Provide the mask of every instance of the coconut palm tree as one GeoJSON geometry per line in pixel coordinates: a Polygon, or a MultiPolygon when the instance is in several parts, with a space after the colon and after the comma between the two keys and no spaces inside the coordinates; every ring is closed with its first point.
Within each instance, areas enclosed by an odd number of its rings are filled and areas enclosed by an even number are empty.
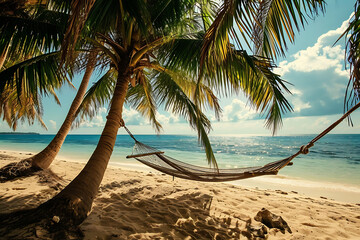
{"type": "MultiPolygon", "coordinates": [[[[180,115],[187,119],[192,127],[198,131],[200,142],[205,146],[208,161],[216,168],[216,163],[207,134],[211,127],[210,122],[202,111],[206,107],[212,108],[218,116],[220,109],[214,92],[229,94],[242,90],[246,93],[253,104],[265,111],[275,102],[279,108],[275,111],[272,107],[268,112],[270,121],[278,122],[281,110],[286,111],[290,108],[281,91],[286,88],[282,80],[271,71],[272,65],[268,59],[249,55],[244,51],[235,49],[232,44],[223,45],[224,50],[221,56],[208,57],[201,61],[201,52],[206,26],[210,26],[212,15],[198,15],[199,10],[194,1],[114,1],[97,0],[93,6],[86,26],[97,33],[97,39],[89,37],[85,39],[98,48],[100,56],[107,72],[89,91],[84,100],[81,111],[81,116],[91,113],[93,108],[110,101],[110,105],[107,120],[97,146],[85,167],[74,180],[52,199],[40,206],[35,210],[12,215],[22,219],[16,224],[25,225],[30,221],[47,221],[55,216],[59,226],[69,228],[82,222],[90,212],[92,204],[101,182],[114,147],[118,129],[123,125],[122,113],[125,100],[138,109],[140,113],[147,117],[156,129],[160,129],[160,125],[156,119],[156,104],[163,105],[168,110],[180,115]],[[197,24],[195,20],[202,20],[202,24],[197,24]]],[[[199,5],[202,11],[212,12],[204,5],[199,5]]]]}
{"type": "MultiPolygon", "coordinates": [[[[4,46],[7,52],[10,47],[10,52],[14,51],[19,55],[19,49],[24,54],[32,54],[33,48],[39,52],[39,46],[45,45],[48,47],[43,50],[50,50],[50,48],[58,48],[62,40],[61,33],[67,20],[67,15],[63,13],[46,8],[42,9],[38,8],[33,16],[24,18],[23,16],[16,19],[10,18],[5,14],[2,30],[3,34],[3,42],[11,42],[4,46]],[[32,32],[32,38],[28,38],[28,32],[32,32]],[[54,28],[60,30],[59,33],[54,32],[54,28]],[[36,26],[29,29],[28,26],[36,26]],[[47,41],[41,41],[44,37],[47,41]],[[42,28],[36,27],[41,24],[42,28]],[[50,21],[55,18],[56,21],[50,21]],[[52,37],[57,34],[56,38],[52,37]],[[29,45],[33,47],[25,47],[29,45]],[[13,46],[17,46],[16,50],[13,46]]],[[[84,76],[76,95],[71,105],[68,113],[61,127],[53,139],[45,149],[30,158],[23,160],[18,163],[12,163],[0,169],[0,176],[3,181],[30,174],[40,169],[45,169],[49,167],[59,151],[70,129],[78,108],[85,94],[88,84],[96,63],[97,52],[94,47],[89,53],[86,60],[86,68],[84,76]]],[[[36,117],[44,127],[45,126],[41,118],[42,110],[39,96],[34,97],[33,92],[29,91],[25,94],[16,90],[16,87],[8,85],[1,95],[1,100],[2,110],[0,112],[14,130],[19,119],[24,120],[26,117],[32,124],[36,117]]],[[[18,64],[10,67],[10,74],[5,71],[0,73],[0,76],[9,76],[20,69],[25,67],[29,69],[28,65],[18,64]]],[[[45,68],[40,68],[40,71],[44,71],[48,66],[45,68]]],[[[50,92],[56,97],[55,92],[50,92]]],[[[45,55],[40,52],[40,56],[45,55]]],[[[32,76],[27,73],[26,76],[32,76]]]]}
{"type": "Polygon", "coordinates": [[[86,39],[98,48],[108,71],[89,91],[83,103],[83,114],[91,113],[91,107],[106,103],[111,98],[109,111],[106,123],[97,146],[85,167],[78,176],[55,197],[34,210],[14,214],[15,218],[22,218],[16,223],[22,226],[34,221],[47,221],[56,217],[57,227],[70,228],[82,222],[90,212],[92,203],[96,195],[114,146],[118,129],[123,125],[122,114],[123,105],[126,100],[135,107],[144,115],[148,117],[155,127],[159,127],[156,117],[156,103],[163,104],[165,108],[183,116],[198,130],[200,140],[206,148],[208,160],[216,166],[206,132],[210,129],[210,123],[201,110],[208,105],[220,113],[214,92],[228,94],[242,90],[248,95],[250,102],[262,112],[267,112],[269,126],[274,126],[280,122],[281,112],[289,110],[290,106],[284,98],[282,91],[287,89],[282,80],[271,71],[273,65],[268,58],[248,55],[245,51],[236,49],[229,39],[229,28],[215,28],[223,25],[224,19],[229,23],[229,17],[225,10],[221,21],[217,21],[217,25],[212,22],[212,16],[204,13],[215,12],[202,4],[188,15],[192,17],[199,13],[203,28],[195,32],[193,27],[189,33],[188,25],[183,26],[183,31],[176,31],[183,21],[184,13],[194,8],[193,1],[171,1],[175,6],[149,1],[124,2],[120,1],[107,1],[97,0],[93,6],[89,16],[89,25],[91,30],[98,32],[97,36],[100,41],[90,38],[86,39]],[[101,26],[108,26],[111,31],[102,32],[93,21],[101,26]],[[166,9],[158,9],[164,5],[166,9]]]}

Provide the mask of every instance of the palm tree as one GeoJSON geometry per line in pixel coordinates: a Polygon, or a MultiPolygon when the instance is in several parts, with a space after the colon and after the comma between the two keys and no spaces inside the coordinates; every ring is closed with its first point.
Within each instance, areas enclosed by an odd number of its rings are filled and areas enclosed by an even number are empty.
{"type": "MultiPolygon", "coordinates": [[[[77,225],[83,221],[91,211],[91,206],[103,177],[114,146],[118,129],[123,125],[122,114],[123,106],[126,100],[150,120],[158,131],[161,127],[156,118],[156,103],[163,105],[167,109],[186,118],[192,127],[198,131],[199,139],[205,148],[209,163],[216,167],[216,163],[207,134],[211,127],[210,122],[201,110],[209,106],[219,115],[220,109],[214,92],[229,94],[242,90],[249,96],[249,100],[265,112],[275,101],[279,109],[270,108],[268,113],[271,123],[278,123],[281,110],[285,111],[290,108],[282,93],[282,89],[286,89],[282,80],[271,71],[272,65],[268,59],[248,55],[245,51],[235,50],[231,44],[225,44],[221,56],[207,57],[201,61],[201,47],[203,43],[204,32],[211,21],[212,16],[200,15],[197,19],[202,20],[201,29],[194,20],[199,12],[193,1],[115,1],[97,0],[90,13],[87,25],[92,31],[96,31],[98,40],[93,38],[85,39],[98,48],[107,72],[89,91],[84,100],[80,116],[91,114],[93,106],[107,103],[111,97],[111,102],[105,126],[97,146],[85,167],[74,180],[52,199],[38,207],[35,211],[26,212],[26,217],[21,220],[21,224],[27,224],[27,220],[36,221],[44,221],[57,216],[60,220],[58,224],[66,228],[77,225]],[[104,32],[104,26],[108,27],[104,32]]],[[[198,5],[204,10],[209,9],[204,5],[198,5]]]]}
{"type": "MultiPolygon", "coordinates": [[[[93,6],[88,18],[90,30],[97,32],[98,39],[90,38],[85,39],[99,49],[99,54],[108,71],[88,92],[82,105],[80,117],[90,114],[94,111],[92,107],[107,103],[111,99],[106,123],[98,144],[87,164],[78,176],[55,197],[34,210],[14,214],[19,227],[34,221],[47,221],[55,216],[60,219],[56,227],[72,228],[82,222],[90,212],[92,203],[96,195],[114,146],[118,129],[122,126],[122,109],[125,101],[131,104],[150,120],[155,128],[161,128],[156,119],[156,103],[163,105],[167,109],[183,116],[189,121],[191,126],[198,130],[200,142],[205,146],[209,163],[217,166],[206,134],[211,128],[210,122],[202,112],[205,107],[212,107],[218,115],[220,111],[214,92],[218,94],[230,94],[243,90],[253,105],[262,112],[267,112],[268,125],[275,129],[281,121],[281,112],[292,109],[281,92],[286,89],[283,81],[271,71],[273,66],[272,62],[265,53],[260,56],[250,56],[245,51],[234,48],[241,42],[234,43],[230,42],[230,33],[234,33],[232,26],[234,16],[245,21],[237,23],[242,27],[249,20],[251,28],[243,28],[243,33],[260,23],[252,24],[257,15],[246,18],[248,13],[262,12],[254,4],[237,7],[236,3],[252,3],[256,1],[226,1],[219,10],[206,4],[200,4],[194,9],[194,1],[166,1],[167,5],[157,1],[113,1],[97,0],[93,6]],[[183,21],[185,16],[190,16],[192,21],[200,12],[201,28],[191,21],[183,21]],[[108,26],[105,32],[98,26],[108,26]],[[210,14],[218,12],[217,18],[210,14]]],[[[264,36],[258,46],[262,49],[275,49],[279,45],[268,44],[268,30],[264,31],[264,36]]],[[[271,26],[273,18],[260,26],[271,26]]],[[[287,8],[281,8],[284,12],[293,13],[287,8]]],[[[279,29],[288,24],[281,22],[285,25],[276,25],[279,29]]],[[[12,220],[1,220],[9,225],[12,220]]],[[[298,18],[294,15],[290,14],[294,18],[298,18]]]]}
{"type": "MultiPolygon", "coordinates": [[[[12,163],[0,169],[0,176],[2,181],[12,179],[33,173],[35,171],[48,168],[58,153],[70,129],[78,108],[86,92],[88,84],[96,63],[97,52],[95,48],[89,51],[85,74],[75,97],[71,105],[68,113],[61,127],[53,139],[46,148],[39,153],[27,159],[23,160],[18,163],[12,163]]],[[[48,36],[46,33],[48,29],[46,25],[55,25],[56,29],[62,29],[56,26],[63,26],[67,18],[65,14],[55,11],[51,11],[47,9],[38,9],[34,17],[24,19],[32,23],[23,23],[23,17],[15,20],[11,19],[3,26],[3,30],[5,37],[10,29],[12,35],[8,36],[9,44],[5,47],[7,52],[11,44],[19,47],[20,43],[25,44],[30,44],[26,34],[29,29],[23,26],[33,26],[37,24],[43,24],[44,14],[48,21],[50,15],[63,21],[59,23],[46,22],[42,29],[36,28],[29,31],[39,32],[39,39],[34,38],[32,41],[34,42],[39,41],[42,45],[41,37],[45,36],[50,39],[46,42],[53,41],[47,44],[50,48],[59,46],[62,38],[58,35],[57,42],[51,37],[56,33],[50,31],[48,36]]],[[[15,87],[11,87],[8,83],[6,90],[2,93],[0,101],[3,111],[0,112],[15,131],[18,119],[28,118],[31,124],[36,116],[42,125],[45,126],[41,119],[42,111],[40,97],[34,97],[30,90],[27,95],[23,93],[19,94],[15,87]],[[9,91],[12,93],[10,96],[9,91]],[[16,97],[18,95],[21,97],[16,97]]],[[[18,69],[12,66],[13,70],[11,73],[16,72],[18,69]]],[[[37,48],[39,44],[33,43],[33,47],[37,48]]],[[[28,55],[31,50],[25,50],[28,55]]],[[[44,68],[40,68],[40,71],[44,71],[44,68]]],[[[0,76],[5,74],[1,71],[0,76]]],[[[56,97],[53,90],[51,93],[56,97]]],[[[17,48],[16,53],[20,53],[17,48]]],[[[20,63],[19,68],[23,67],[20,63]]],[[[16,51],[13,47],[10,49],[16,51]]]]}
{"type": "Polygon", "coordinates": [[[95,68],[96,62],[97,52],[96,50],[92,50],[89,55],[85,72],[82,80],[75,97],[71,105],[63,123],[57,133],[49,144],[42,151],[26,160],[31,161],[31,166],[35,168],[42,169],[47,169],[53,161],[58,153],[66,137],[70,130],[78,109],[81,103],[86,92],[89,81],[92,74],[95,68]]]}

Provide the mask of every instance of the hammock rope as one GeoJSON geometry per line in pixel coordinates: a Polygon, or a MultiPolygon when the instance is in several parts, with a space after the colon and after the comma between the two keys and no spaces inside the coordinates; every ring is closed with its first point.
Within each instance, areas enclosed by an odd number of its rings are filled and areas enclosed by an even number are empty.
{"type": "Polygon", "coordinates": [[[122,125],[130,136],[135,142],[132,153],[126,158],[134,158],[144,164],[166,174],[168,174],[174,177],[198,181],[217,182],[230,181],[243,179],[265,175],[276,175],[278,171],[288,165],[292,165],[292,160],[301,154],[308,154],[310,148],[314,146],[314,144],[337,126],[354,111],[360,107],[360,102],[359,102],[341,117],[322,132],[305,145],[301,146],[299,150],[294,154],[284,159],[269,163],[263,166],[247,167],[243,168],[223,169],[201,167],[183,162],[175,159],[164,154],[164,152],[140,142],[135,137],[125,125],[122,121],[122,125]]]}

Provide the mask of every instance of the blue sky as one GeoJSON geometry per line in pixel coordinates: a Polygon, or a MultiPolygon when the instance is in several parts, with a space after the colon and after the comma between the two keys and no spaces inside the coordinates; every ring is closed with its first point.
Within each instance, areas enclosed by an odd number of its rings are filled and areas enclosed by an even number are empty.
{"type": "MultiPolygon", "coordinates": [[[[326,14],[318,16],[315,20],[309,20],[307,24],[296,37],[295,44],[289,46],[286,57],[277,60],[278,68],[276,72],[281,74],[282,78],[291,83],[289,87],[293,95],[286,95],[293,107],[294,111],[285,115],[283,121],[283,125],[277,135],[309,134],[320,132],[339,117],[343,111],[343,101],[349,73],[344,66],[344,55],[345,41],[341,40],[334,47],[333,44],[340,35],[346,26],[346,22],[349,18],[353,10],[354,0],[328,0],[326,14]]],[[[211,135],[271,135],[271,131],[264,127],[264,120],[259,118],[259,114],[247,106],[247,99],[240,94],[239,96],[221,99],[221,105],[223,109],[222,117],[220,122],[216,121],[212,112],[206,113],[212,121],[213,130],[211,135]]],[[[63,106],[57,106],[51,98],[44,98],[44,121],[48,127],[48,131],[42,129],[38,123],[31,126],[24,124],[19,126],[17,131],[30,131],[48,134],[56,133],[64,118],[76,92],[69,87],[65,87],[58,93],[63,106]]],[[[164,130],[161,134],[196,134],[183,119],[160,110],[158,115],[159,121],[163,124],[164,130]]],[[[147,121],[134,110],[126,106],[124,112],[124,119],[133,132],[140,134],[153,134],[154,131],[147,121]]],[[[104,126],[107,109],[100,109],[98,116],[91,121],[85,121],[80,128],[73,130],[73,134],[99,134],[104,126]]],[[[354,127],[348,127],[345,120],[333,133],[360,133],[360,111],[353,114],[354,127]]],[[[0,122],[0,131],[11,131],[5,122],[0,122]]],[[[74,78],[74,86],[78,85],[82,76],[74,78]]],[[[95,74],[90,82],[94,82],[99,75],[95,74]]],[[[120,130],[118,134],[123,134],[124,130],[120,130]]]]}

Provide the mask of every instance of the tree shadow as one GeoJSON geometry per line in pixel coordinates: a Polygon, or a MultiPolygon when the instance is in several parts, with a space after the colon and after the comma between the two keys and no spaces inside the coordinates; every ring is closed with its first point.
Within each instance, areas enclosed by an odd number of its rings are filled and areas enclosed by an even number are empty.
{"type": "Polygon", "coordinates": [[[201,192],[185,193],[175,190],[168,194],[155,195],[149,198],[144,198],[143,191],[150,186],[142,186],[140,187],[135,187],[124,193],[111,193],[110,198],[98,198],[92,213],[88,218],[81,226],[87,235],[91,236],[101,231],[105,239],[175,239],[239,239],[241,234],[240,225],[246,225],[238,219],[231,218],[227,216],[214,216],[211,211],[212,196],[201,192]]]}

